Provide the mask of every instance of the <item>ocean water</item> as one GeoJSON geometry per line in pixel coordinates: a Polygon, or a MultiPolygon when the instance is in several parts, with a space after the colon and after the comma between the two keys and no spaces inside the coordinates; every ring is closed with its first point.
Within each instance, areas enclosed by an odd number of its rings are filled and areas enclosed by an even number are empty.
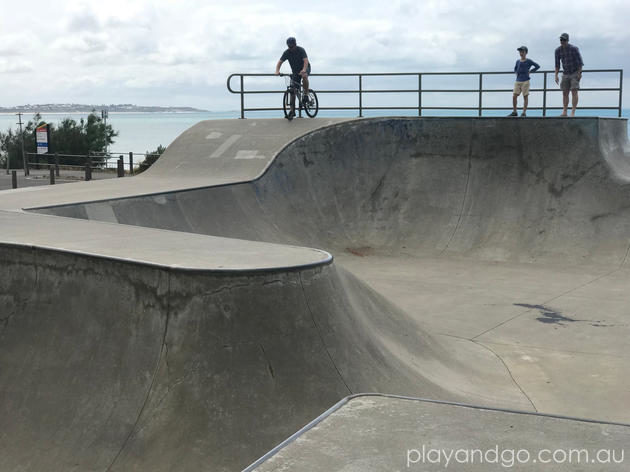
{"type": "MultiPolygon", "coordinates": [[[[167,146],[184,131],[200,121],[212,119],[236,119],[240,117],[240,111],[226,111],[222,112],[173,113],[110,113],[108,121],[119,134],[109,149],[112,154],[117,155],[122,154],[126,155],[130,152],[137,154],[154,151],[160,145],[167,146]]],[[[57,124],[67,116],[77,121],[88,116],[84,112],[75,114],[46,114],[41,117],[45,122],[57,124]]],[[[384,110],[372,111],[364,111],[364,116],[417,116],[417,112],[411,111],[384,110]]],[[[13,114],[0,114],[0,130],[5,131],[9,128],[18,129],[17,122],[17,116],[13,114]]],[[[425,111],[425,116],[476,116],[476,111],[456,111],[441,110],[430,113],[425,111]]],[[[352,117],[358,114],[353,111],[335,111],[321,110],[318,116],[325,117],[352,117]]],[[[282,117],[282,111],[272,112],[247,112],[247,118],[257,118],[282,117]]],[[[599,112],[592,110],[586,110],[578,115],[616,116],[613,111],[605,110],[599,112]]],[[[483,116],[506,116],[506,111],[485,111],[483,116]]],[[[630,109],[624,109],[622,115],[630,119],[630,109]]],[[[26,122],[34,117],[27,115],[23,115],[22,120],[26,122]]],[[[537,112],[532,112],[529,116],[536,116],[537,112]]],[[[143,159],[139,155],[136,163],[143,159]]],[[[554,110],[549,113],[554,115],[554,110]]]]}
{"type": "MultiPolygon", "coordinates": [[[[110,113],[107,122],[119,133],[108,150],[114,154],[127,154],[132,151],[136,154],[155,151],[159,145],[167,146],[184,131],[200,121],[211,119],[231,119],[239,117],[239,111],[227,112],[172,113],[110,113]]],[[[87,118],[87,113],[71,113],[69,114],[43,114],[42,118],[46,123],[57,124],[66,118],[71,118],[78,122],[82,118],[87,118]]],[[[5,131],[9,128],[16,130],[20,127],[17,124],[18,118],[15,114],[0,114],[0,130],[5,131]]],[[[24,123],[32,120],[34,116],[24,114],[21,119],[24,123]]]]}

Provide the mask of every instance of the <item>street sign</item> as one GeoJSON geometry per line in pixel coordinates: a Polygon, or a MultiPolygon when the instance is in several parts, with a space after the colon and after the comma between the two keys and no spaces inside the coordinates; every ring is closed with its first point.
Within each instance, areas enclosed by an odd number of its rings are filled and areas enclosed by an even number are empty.
{"type": "Polygon", "coordinates": [[[48,153],[49,149],[49,126],[47,123],[36,128],[37,154],[44,154],[48,153]]]}

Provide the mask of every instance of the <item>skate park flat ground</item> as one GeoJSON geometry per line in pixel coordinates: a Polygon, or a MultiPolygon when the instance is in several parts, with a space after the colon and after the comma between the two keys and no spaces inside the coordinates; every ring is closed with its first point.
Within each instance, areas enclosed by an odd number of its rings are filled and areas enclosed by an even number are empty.
{"type": "Polygon", "coordinates": [[[358,395],[341,402],[251,467],[247,471],[309,470],[320,472],[333,470],[358,471],[407,470],[437,471],[447,469],[463,471],[481,471],[506,469],[570,471],[580,467],[617,471],[626,470],[624,449],[629,439],[630,430],[626,427],[610,424],[600,424],[546,416],[478,409],[467,406],[383,395],[358,395]],[[541,448],[539,433],[544,432],[547,441],[554,449],[541,448]],[[582,457],[578,458],[575,447],[579,443],[582,457]],[[387,424],[387,428],[374,428],[375,424],[387,424]],[[597,452],[605,451],[598,463],[597,452]],[[566,430],[572,430],[571,438],[567,437],[566,430]],[[454,430],[460,431],[458,435],[449,434],[454,430]],[[432,419],[429,426],[426,418],[432,419]]]}
{"type": "MultiPolygon", "coordinates": [[[[351,120],[230,120],[201,122],[180,136],[150,170],[137,177],[5,191],[0,194],[0,239],[3,273],[0,298],[6,301],[0,329],[0,407],[9,425],[0,436],[0,470],[67,470],[71,462],[77,470],[169,469],[179,463],[181,470],[241,470],[344,397],[368,391],[474,405],[486,409],[384,398],[360,409],[363,416],[334,413],[329,417],[355,432],[352,420],[371,422],[398,438],[395,416],[410,418],[409,428],[446,428],[436,440],[479,437],[479,444],[489,444],[507,423],[519,425],[517,437],[533,448],[540,444],[539,429],[594,445],[604,430],[612,445],[627,444],[630,415],[630,303],[630,161],[625,119],[579,118],[379,118],[351,120]],[[51,448],[29,456],[27,446],[49,440],[51,448]],[[540,416],[536,413],[594,420],[590,423],[540,416]],[[524,416],[488,407],[532,413],[524,416]]],[[[288,452],[260,465],[261,470],[313,470],[316,462],[327,470],[373,470],[359,464],[379,463],[400,446],[360,434],[353,437],[374,452],[356,459],[345,454],[357,446],[323,427],[304,433],[311,450],[329,450],[331,440],[341,449],[329,465],[316,456],[299,466],[288,452]]]]}

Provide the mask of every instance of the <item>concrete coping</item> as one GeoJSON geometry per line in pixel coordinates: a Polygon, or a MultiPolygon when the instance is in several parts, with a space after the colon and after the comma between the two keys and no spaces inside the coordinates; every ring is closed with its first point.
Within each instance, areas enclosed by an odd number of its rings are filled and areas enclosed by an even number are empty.
{"type": "Polygon", "coordinates": [[[146,265],[173,270],[236,273],[272,272],[304,269],[331,263],[333,259],[330,253],[317,249],[210,236],[197,234],[46,215],[0,211],[0,246],[30,248],[101,258],[122,262],[146,265]]]}

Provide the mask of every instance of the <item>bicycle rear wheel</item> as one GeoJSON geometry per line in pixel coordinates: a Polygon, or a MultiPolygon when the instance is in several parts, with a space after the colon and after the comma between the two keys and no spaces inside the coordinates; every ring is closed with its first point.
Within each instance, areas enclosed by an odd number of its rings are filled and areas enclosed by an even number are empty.
{"type": "Polygon", "coordinates": [[[313,118],[317,115],[319,108],[318,99],[316,93],[311,89],[309,89],[308,94],[308,103],[304,103],[304,109],[306,113],[309,117],[313,118]]]}
{"type": "Polygon", "coordinates": [[[290,99],[291,101],[291,94],[290,90],[286,90],[284,93],[283,98],[283,109],[285,117],[287,119],[291,110],[290,99]]]}

